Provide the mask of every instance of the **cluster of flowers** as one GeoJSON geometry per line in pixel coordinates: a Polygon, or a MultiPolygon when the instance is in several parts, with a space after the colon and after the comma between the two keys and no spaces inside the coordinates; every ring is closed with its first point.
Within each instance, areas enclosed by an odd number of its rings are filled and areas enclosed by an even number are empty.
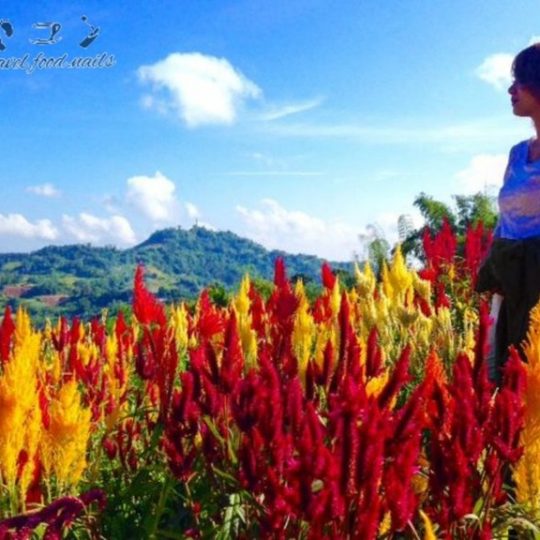
{"type": "Polygon", "coordinates": [[[538,391],[540,387],[540,311],[533,313],[526,366],[515,351],[510,354],[502,386],[495,391],[486,374],[488,310],[484,301],[469,291],[490,239],[480,227],[467,232],[464,258],[456,255],[456,239],[446,224],[440,233],[423,237],[428,264],[418,273],[408,268],[398,249],[377,280],[369,265],[356,272],[356,287],[345,291],[327,264],[322,267],[323,293],[313,302],[308,302],[302,283],[290,284],[282,260],[276,260],[273,294],[265,301],[247,277],[228,307],[215,306],[205,291],[192,309],[183,304],[165,307],[145,287],[142,268],[136,269],[132,321],[128,324],[121,313],[115,320],[95,320],[89,325],[62,320],[38,333],[23,310],[14,317],[7,308],[0,329],[0,538],[28,538],[35,527],[44,527],[51,539],[77,519],[96,529],[101,514],[90,505],[106,506],[106,475],[134,475],[140,468],[166,464],[164,486],[174,484],[176,510],[165,500],[170,490],[163,490],[155,509],[155,526],[193,537],[205,537],[219,528],[235,538],[371,539],[401,537],[433,539],[489,539],[498,525],[497,510],[507,504],[509,471],[514,468],[514,497],[535,511],[540,501],[538,391]]]}

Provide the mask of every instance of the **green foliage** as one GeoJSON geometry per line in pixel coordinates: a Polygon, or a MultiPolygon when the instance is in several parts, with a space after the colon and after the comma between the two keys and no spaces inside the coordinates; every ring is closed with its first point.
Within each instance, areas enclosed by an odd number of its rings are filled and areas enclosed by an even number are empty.
{"type": "Polygon", "coordinates": [[[442,226],[444,219],[447,219],[453,227],[456,225],[456,217],[450,207],[445,203],[436,200],[422,192],[415,200],[414,204],[420,211],[426,222],[427,227],[435,231],[439,230],[442,226]]]}
{"type": "MultiPolygon", "coordinates": [[[[465,232],[470,225],[475,226],[481,221],[486,228],[495,228],[498,216],[495,199],[480,192],[473,195],[454,195],[456,209],[423,193],[415,199],[414,204],[420,211],[425,221],[425,225],[434,232],[439,231],[445,218],[456,232],[459,246],[463,244],[465,232]]],[[[402,243],[402,250],[404,254],[412,254],[419,259],[423,260],[422,237],[423,227],[412,232],[402,243]]]]}
{"type": "Polygon", "coordinates": [[[213,303],[220,307],[226,308],[230,302],[230,295],[222,284],[217,282],[215,282],[209,286],[208,289],[209,296],[213,303]]]}
{"type": "Polygon", "coordinates": [[[251,283],[252,285],[264,301],[269,299],[274,289],[274,285],[273,282],[267,279],[254,277],[256,278],[251,278],[251,283]]]}
{"type": "Polygon", "coordinates": [[[496,224],[498,215],[496,209],[494,200],[486,195],[479,193],[469,196],[465,196],[455,195],[454,198],[456,202],[457,210],[457,224],[458,233],[463,234],[469,225],[476,225],[481,222],[488,228],[494,228],[496,224]]]}
{"type": "Polygon", "coordinates": [[[369,261],[377,275],[381,273],[384,262],[388,260],[390,252],[390,246],[388,242],[385,238],[376,238],[369,244],[368,249],[368,257],[369,261]]]}

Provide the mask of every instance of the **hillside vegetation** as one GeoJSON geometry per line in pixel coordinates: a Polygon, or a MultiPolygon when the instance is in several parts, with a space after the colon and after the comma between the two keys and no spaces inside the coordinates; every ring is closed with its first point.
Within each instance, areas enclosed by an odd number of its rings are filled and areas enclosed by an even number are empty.
{"type": "MultiPolygon", "coordinates": [[[[274,261],[279,255],[284,258],[291,276],[302,277],[306,284],[318,284],[322,260],[314,256],[289,254],[279,251],[270,251],[258,244],[229,232],[216,232],[197,226],[190,229],[172,228],[156,231],[147,240],[131,249],[121,250],[111,247],[94,247],[87,245],[49,246],[28,254],[0,254],[0,307],[24,305],[30,312],[35,322],[43,322],[46,318],[60,315],[90,317],[99,314],[104,307],[113,312],[130,304],[134,272],[137,264],[143,263],[150,288],[159,297],[168,301],[195,298],[204,287],[210,286],[216,295],[226,296],[227,292],[237,287],[245,272],[264,288],[266,280],[270,280],[274,261]]],[[[352,263],[331,263],[333,268],[348,273],[352,268],[352,263]]]]}

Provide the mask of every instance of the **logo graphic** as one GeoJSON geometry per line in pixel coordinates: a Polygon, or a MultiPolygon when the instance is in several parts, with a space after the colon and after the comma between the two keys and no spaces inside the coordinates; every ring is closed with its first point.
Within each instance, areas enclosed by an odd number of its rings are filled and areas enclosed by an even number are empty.
{"type": "Polygon", "coordinates": [[[60,23],[56,22],[39,22],[33,24],[32,27],[37,29],[44,30],[49,30],[50,34],[48,38],[29,39],[30,43],[37,45],[50,45],[58,43],[63,37],[57,37],[57,35],[60,31],[62,27],[60,23]]]}
{"type": "MultiPolygon", "coordinates": [[[[37,70],[54,69],[94,69],[109,68],[116,64],[115,56],[106,52],[99,53],[94,56],[80,56],[70,57],[67,52],[56,56],[46,56],[42,51],[33,57],[28,52],[22,56],[6,58],[0,55],[0,72],[4,70],[24,70],[28,75],[37,70]]],[[[31,24],[35,34],[28,38],[30,44],[40,47],[56,46],[64,38],[60,34],[62,30],[62,23],[58,21],[44,21],[31,24]]],[[[82,34],[82,40],[78,42],[78,46],[83,49],[89,48],[101,33],[101,28],[92,24],[86,15],[82,15],[80,19],[87,28],[86,35],[82,34]]],[[[0,19],[0,52],[6,51],[9,40],[15,35],[15,27],[9,19],[0,19]]]]}
{"type": "Polygon", "coordinates": [[[85,48],[87,47],[96,39],[100,32],[100,28],[95,27],[88,22],[88,19],[84,14],[81,18],[82,21],[88,25],[90,29],[90,33],[79,43],[79,46],[85,48]]]}
{"type": "MultiPolygon", "coordinates": [[[[2,19],[0,19],[0,27],[4,33],[6,37],[10,38],[13,34],[13,28],[10,22],[6,20],[2,19]]],[[[3,41],[1,37],[0,38],[0,51],[6,50],[6,46],[3,41]]]]}

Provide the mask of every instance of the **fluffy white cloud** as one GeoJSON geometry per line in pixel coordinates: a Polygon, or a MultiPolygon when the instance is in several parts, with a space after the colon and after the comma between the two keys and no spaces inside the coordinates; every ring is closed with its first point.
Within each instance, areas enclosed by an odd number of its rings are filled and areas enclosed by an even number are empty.
{"type": "Polygon", "coordinates": [[[197,219],[201,216],[200,212],[196,205],[190,202],[186,202],[185,205],[186,210],[189,218],[193,219],[197,219]]]}
{"type": "Polygon", "coordinates": [[[0,235],[16,236],[26,238],[50,240],[55,240],[58,236],[58,231],[54,226],[50,220],[46,219],[38,220],[33,224],[21,214],[16,213],[6,215],[0,214],[0,235]]]}
{"type": "Polygon", "coordinates": [[[511,67],[513,59],[513,55],[505,53],[499,53],[488,56],[481,65],[476,68],[475,72],[478,77],[494,87],[498,90],[504,90],[511,82],[511,67]]]}
{"type": "Polygon", "coordinates": [[[178,202],[175,195],[176,187],[174,183],[160,172],[158,170],[154,176],[135,176],[128,179],[127,182],[128,189],[127,196],[128,201],[141,211],[144,215],[153,221],[162,223],[178,221],[178,202]]]}
{"type": "MultiPolygon", "coordinates": [[[[511,68],[514,57],[514,54],[504,53],[496,53],[485,58],[481,65],[476,68],[475,72],[477,76],[494,87],[499,90],[506,89],[511,82],[511,68]]],[[[532,35],[526,47],[540,42],[540,35],[532,35]]]]}
{"type": "Polygon", "coordinates": [[[61,193],[53,184],[49,183],[44,183],[44,184],[26,187],[26,192],[32,193],[39,196],[48,197],[57,197],[61,195],[61,193]]]}
{"type": "Polygon", "coordinates": [[[356,229],[344,223],[338,222],[328,222],[300,211],[288,210],[272,199],[263,199],[261,203],[261,209],[249,209],[238,205],[236,209],[247,227],[241,234],[249,237],[270,249],[281,249],[291,253],[301,253],[314,254],[332,260],[352,260],[353,256],[361,247],[356,229]]]}
{"type": "Polygon", "coordinates": [[[66,231],[79,242],[87,242],[95,244],[114,244],[131,245],[136,242],[136,236],[129,222],[125,217],[118,215],[111,216],[110,218],[100,218],[88,213],[80,213],[76,218],[68,215],[63,215],[62,220],[63,226],[66,231]]]}
{"type": "Polygon", "coordinates": [[[480,154],[472,157],[466,168],[459,172],[455,175],[458,185],[458,192],[462,194],[473,194],[479,192],[490,191],[501,186],[508,158],[506,154],[498,154],[494,155],[486,154],[480,154]]]}
{"type": "Polygon", "coordinates": [[[140,81],[152,84],[154,91],[164,90],[165,94],[154,94],[143,97],[142,105],[146,108],[157,109],[160,113],[175,112],[190,128],[205,124],[231,124],[236,120],[239,108],[244,100],[261,96],[261,90],[251,81],[231,65],[227,59],[196,53],[172,53],[164,59],[152,65],[141,66],[137,71],[140,81]]]}
{"type": "Polygon", "coordinates": [[[190,202],[186,202],[184,205],[186,211],[189,218],[195,220],[196,226],[204,228],[213,231],[217,231],[217,228],[211,224],[201,219],[202,215],[200,211],[196,205],[190,202]]]}

